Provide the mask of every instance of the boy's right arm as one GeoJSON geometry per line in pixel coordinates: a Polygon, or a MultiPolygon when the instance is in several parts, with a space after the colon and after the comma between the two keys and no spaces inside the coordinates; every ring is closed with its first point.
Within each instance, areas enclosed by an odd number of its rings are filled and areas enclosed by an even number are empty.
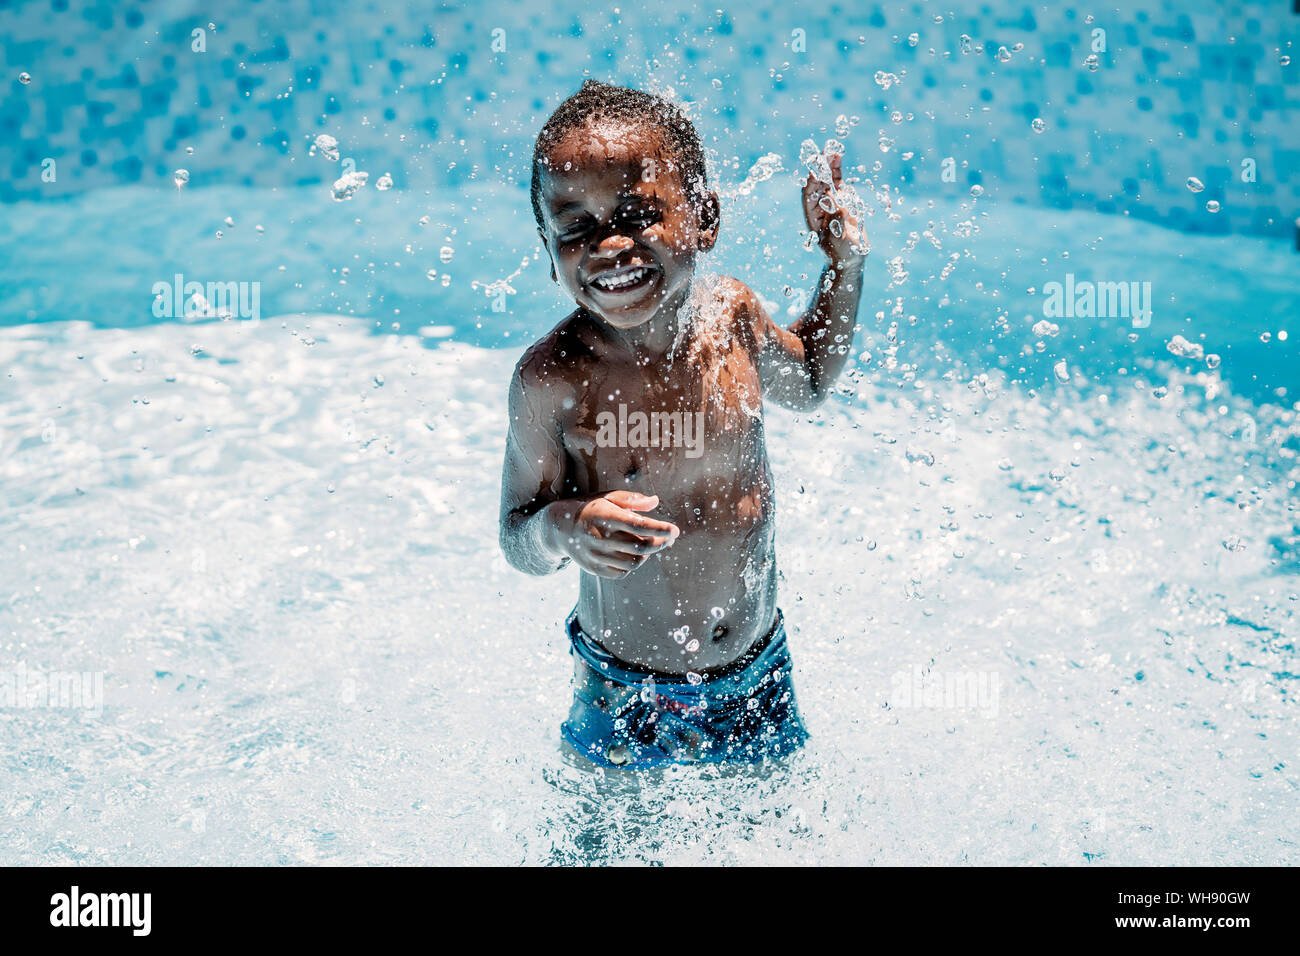
{"type": "Polygon", "coordinates": [[[621,489],[592,497],[564,498],[565,451],[559,435],[552,392],[543,381],[530,380],[525,358],[511,380],[508,404],[509,423],[503,472],[500,517],[500,543],[507,560],[518,570],[538,576],[561,570],[572,558],[582,569],[602,577],[620,578],[639,567],[649,556],[672,544],[680,532],[676,526],[638,513],[658,507],[658,498],[621,489]]]}

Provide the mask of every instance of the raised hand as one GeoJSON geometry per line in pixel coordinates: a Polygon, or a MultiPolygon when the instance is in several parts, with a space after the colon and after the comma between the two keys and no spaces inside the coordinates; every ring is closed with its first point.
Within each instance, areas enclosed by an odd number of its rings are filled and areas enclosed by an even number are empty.
{"type": "Polygon", "coordinates": [[[838,266],[859,261],[865,256],[869,244],[860,222],[833,194],[843,188],[842,171],[842,154],[834,153],[828,157],[832,180],[831,185],[823,182],[810,173],[802,191],[806,221],[809,229],[817,234],[819,245],[834,265],[838,266]]]}

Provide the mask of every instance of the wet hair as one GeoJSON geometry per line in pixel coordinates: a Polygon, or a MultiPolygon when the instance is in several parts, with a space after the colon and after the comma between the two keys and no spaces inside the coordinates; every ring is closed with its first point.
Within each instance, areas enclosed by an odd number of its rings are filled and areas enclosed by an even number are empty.
{"type": "Polygon", "coordinates": [[[675,104],[659,96],[638,90],[602,83],[588,78],[579,90],[561,103],[547,120],[537,138],[532,157],[530,194],[533,210],[539,227],[543,226],[541,202],[541,171],[549,151],[569,133],[593,121],[606,118],[624,121],[630,125],[648,127],[662,134],[679,167],[679,173],[689,195],[702,198],[707,192],[706,162],[701,141],[692,123],[675,104]]]}

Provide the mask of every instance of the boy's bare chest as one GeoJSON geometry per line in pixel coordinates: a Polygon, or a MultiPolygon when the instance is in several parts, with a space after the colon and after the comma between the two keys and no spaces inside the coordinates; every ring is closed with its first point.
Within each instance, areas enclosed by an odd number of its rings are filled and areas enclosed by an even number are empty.
{"type": "Polygon", "coordinates": [[[711,356],[712,361],[682,362],[670,369],[597,365],[587,370],[572,409],[562,424],[564,444],[586,490],[595,491],[610,487],[629,487],[662,495],[691,488],[709,479],[734,480],[753,467],[762,467],[762,402],[757,370],[748,354],[734,349],[724,355],[711,356]]]}

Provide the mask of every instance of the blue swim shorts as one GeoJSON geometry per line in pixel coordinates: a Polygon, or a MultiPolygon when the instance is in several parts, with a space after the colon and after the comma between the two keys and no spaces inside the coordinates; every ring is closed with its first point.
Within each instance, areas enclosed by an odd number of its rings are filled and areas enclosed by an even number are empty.
{"type": "Polygon", "coordinates": [[[568,720],[562,724],[562,736],[580,753],[599,766],[638,769],[672,763],[722,762],[732,760],[753,761],[789,754],[809,738],[796,708],[787,640],[780,610],[772,630],[736,661],[696,681],[640,669],[619,661],[579,627],[575,610],[565,622],[575,662],[574,696],[568,720]]]}

